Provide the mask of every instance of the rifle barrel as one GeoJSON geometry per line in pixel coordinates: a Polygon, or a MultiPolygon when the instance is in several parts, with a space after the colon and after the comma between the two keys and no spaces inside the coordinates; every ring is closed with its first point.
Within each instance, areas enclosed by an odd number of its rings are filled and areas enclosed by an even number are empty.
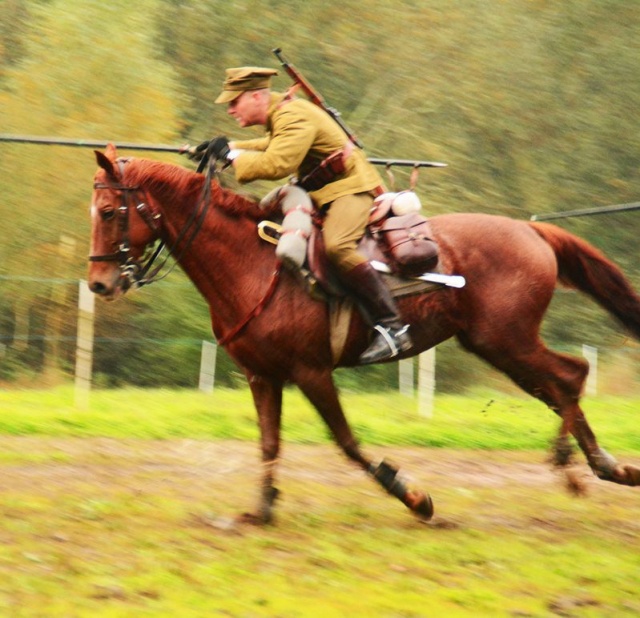
{"type": "Polygon", "coordinates": [[[354,145],[361,149],[365,148],[362,143],[351,129],[346,124],[343,120],[339,112],[334,108],[327,105],[324,99],[292,64],[286,60],[282,54],[282,49],[280,47],[272,49],[272,51],[278,59],[285,70],[292,80],[302,88],[313,103],[329,114],[340,127],[354,145]]]}

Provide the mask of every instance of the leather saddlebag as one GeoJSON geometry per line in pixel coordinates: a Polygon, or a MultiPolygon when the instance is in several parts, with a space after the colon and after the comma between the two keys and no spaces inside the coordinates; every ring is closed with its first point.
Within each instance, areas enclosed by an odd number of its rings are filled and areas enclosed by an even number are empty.
{"type": "Polygon", "coordinates": [[[438,250],[437,243],[431,239],[429,223],[425,217],[416,213],[411,213],[405,215],[390,217],[383,221],[381,225],[374,234],[379,240],[381,247],[389,258],[391,267],[402,275],[419,275],[434,269],[438,262],[438,250]]]}

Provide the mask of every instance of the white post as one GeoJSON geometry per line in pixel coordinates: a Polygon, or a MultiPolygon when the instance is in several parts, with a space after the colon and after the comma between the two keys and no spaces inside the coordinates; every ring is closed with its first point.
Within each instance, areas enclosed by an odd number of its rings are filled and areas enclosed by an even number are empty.
{"type": "Polygon", "coordinates": [[[398,365],[399,377],[399,390],[401,394],[412,398],[414,394],[414,358],[407,358],[399,361],[398,365]]]}
{"type": "Polygon", "coordinates": [[[435,391],[435,347],[419,355],[418,384],[418,410],[420,415],[426,418],[431,418],[433,414],[435,391]]]}
{"type": "Polygon", "coordinates": [[[582,354],[589,364],[589,371],[585,387],[585,394],[592,396],[597,395],[598,360],[598,348],[584,344],[582,347],[582,354]]]}
{"type": "Polygon", "coordinates": [[[75,403],[77,407],[87,409],[89,402],[89,394],[91,389],[94,331],[94,316],[95,296],[89,289],[86,281],[79,281],[79,302],[76,357],[75,382],[75,403]]]}
{"type": "Polygon", "coordinates": [[[199,383],[199,390],[208,393],[212,393],[214,389],[217,346],[216,344],[208,341],[203,341],[202,343],[200,372],[199,383]]]}

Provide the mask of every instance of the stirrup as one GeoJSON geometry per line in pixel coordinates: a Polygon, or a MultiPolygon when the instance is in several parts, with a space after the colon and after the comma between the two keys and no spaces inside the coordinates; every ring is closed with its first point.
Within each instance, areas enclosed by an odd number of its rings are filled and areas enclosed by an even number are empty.
{"type": "Polygon", "coordinates": [[[374,328],[382,337],[386,342],[389,348],[390,352],[390,357],[392,358],[398,355],[399,351],[395,341],[395,337],[403,334],[407,331],[408,327],[406,326],[395,333],[393,337],[391,334],[391,329],[388,329],[380,325],[375,325],[374,328]]]}
{"type": "Polygon", "coordinates": [[[378,334],[371,344],[359,358],[360,364],[369,364],[397,357],[400,353],[408,350],[412,347],[412,343],[407,331],[410,326],[406,325],[395,331],[380,325],[375,325],[374,328],[378,334]]]}

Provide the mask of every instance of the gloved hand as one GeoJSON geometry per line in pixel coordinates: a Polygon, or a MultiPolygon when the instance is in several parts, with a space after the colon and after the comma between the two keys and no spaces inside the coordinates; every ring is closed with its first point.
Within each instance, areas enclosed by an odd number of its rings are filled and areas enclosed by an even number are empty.
{"type": "Polygon", "coordinates": [[[212,139],[209,143],[207,149],[207,153],[210,157],[213,156],[217,160],[221,161],[226,164],[230,163],[229,154],[230,156],[229,140],[224,136],[220,136],[212,139]]]}
{"type": "Polygon", "coordinates": [[[204,141],[194,148],[190,148],[185,151],[186,156],[191,160],[196,161],[201,161],[205,155],[208,147],[211,142],[208,140],[204,141]]]}

